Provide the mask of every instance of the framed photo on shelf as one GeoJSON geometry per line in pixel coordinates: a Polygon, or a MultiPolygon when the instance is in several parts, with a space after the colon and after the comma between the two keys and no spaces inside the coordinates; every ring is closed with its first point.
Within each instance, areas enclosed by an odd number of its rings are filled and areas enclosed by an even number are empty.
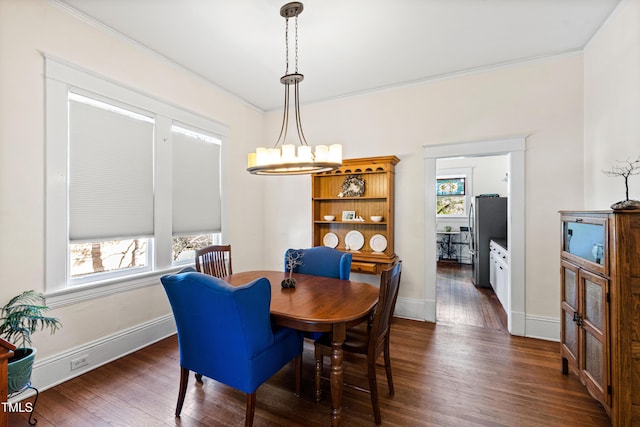
{"type": "Polygon", "coordinates": [[[342,221],[354,221],[356,217],[355,215],[355,211],[342,211],[342,221]]]}

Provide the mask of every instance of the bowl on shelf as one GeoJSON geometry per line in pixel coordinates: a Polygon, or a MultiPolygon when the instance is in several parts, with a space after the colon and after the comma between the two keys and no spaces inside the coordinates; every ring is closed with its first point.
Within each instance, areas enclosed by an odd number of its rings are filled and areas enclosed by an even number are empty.
{"type": "Polygon", "coordinates": [[[371,221],[376,222],[381,222],[383,218],[383,216],[370,216],[371,221]]]}
{"type": "Polygon", "coordinates": [[[325,221],[331,221],[335,220],[335,216],[333,215],[326,215],[323,217],[325,221]]]}

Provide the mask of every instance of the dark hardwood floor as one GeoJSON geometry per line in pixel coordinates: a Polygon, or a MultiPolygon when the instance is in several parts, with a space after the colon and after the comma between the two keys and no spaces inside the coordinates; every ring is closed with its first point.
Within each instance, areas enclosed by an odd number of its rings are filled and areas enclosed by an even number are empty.
{"type": "MultiPolygon", "coordinates": [[[[606,413],[575,376],[562,376],[558,343],[511,336],[499,330],[443,322],[436,324],[394,318],[391,336],[392,363],[396,395],[392,398],[388,396],[383,365],[379,362],[378,379],[383,426],[582,426],[611,426],[606,413]]],[[[197,385],[191,375],[181,419],[174,418],[179,379],[177,338],[173,336],[41,393],[35,414],[39,426],[238,426],[244,423],[245,395],[228,387],[205,378],[205,385],[197,385]]],[[[323,384],[324,396],[320,404],[314,403],[313,364],[313,347],[308,342],[305,346],[303,373],[303,394],[299,399],[294,396],[294,371],[292,366],[286,367],[258,389],[255,426],[329,426],[330,406],[328,384],[323,384]]],[[[373,426],[373,418],[368,394],[345,388],[343,399],[343,426],[373,426]]],[[[348,359],[345,363],[345,379],[350,382],[364,384],[365,370],[348,359]]],[[[10,427],[28,426],[25,414],[11,414],[10,427]]]]}
{"type": "Polygon", "coordinates": [[[436,289],[437,295],[437,321],[443,323],[458,324],[488,328],[508,332],[506,314],[493,290],[485,288],[476,288],[472,283],[471,277],[472,273],[471,265],[452,262],[438,262],[437,269],[436,289]]]}

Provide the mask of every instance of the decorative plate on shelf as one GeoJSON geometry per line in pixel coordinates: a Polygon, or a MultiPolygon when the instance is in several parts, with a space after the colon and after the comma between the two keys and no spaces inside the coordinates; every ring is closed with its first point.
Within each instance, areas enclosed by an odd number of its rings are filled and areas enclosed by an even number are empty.
{"type": "Polygon", "coordinates": [[[363,247],[364,243],[364,236],[360,232],[356,230],[352,230],[346,234],[345,239],[345,243],[348,250],[359,250],[363,247]]]}
{"type": "Polygon", "coordinates": [[[364,195],[365,191],[365,182],[360,175],[350,175],[345,177],[344,181],[342,185],[342,192],[341,194],[345,197],[360,197],[364,195]]]}
{"type": "Polygon", "coordinates": [[[324,246],[332,248],[336,248],[338,244],[338,236],[334,233],[330,232],[325,234],[323,238],[323,242],[324,246]]]}
{"type": "Polygon", "coordinates": [[[379,234],[376,234],[371,237],[369,244],[371,248],[374,252],[382,252],[386,249],[387,245],[387,240],[383,235],[379,234]]]}

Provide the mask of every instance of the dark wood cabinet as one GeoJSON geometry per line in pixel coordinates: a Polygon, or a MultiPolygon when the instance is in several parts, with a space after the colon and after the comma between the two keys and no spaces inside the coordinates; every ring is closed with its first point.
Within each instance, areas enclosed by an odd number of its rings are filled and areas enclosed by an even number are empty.
{"type": "Polygon", "coordinates": [[[588,211],[584,212],[562,211],[561,286],[561,352],[563,373],[573,372],[579,377],[594,398],[601,402],[611,418],[613,426],[631,426],[640,425],[640,211],[588,211]]]}
{"type": "MultiPolygon", "coordinates": [[[[8,401],[8,361],[14,354],[15,346],[1,338],[0,339],[0,402],[4,403],[8,401]]],[[[2,412],[0,415],[0,427],[8,427],[8,416],[9,412],[3,405],[2,412]]]]}
{"type": "Polygon", "coordinates": [[[607,389],[609,385],[609,367],[608,312],[609,280],[562,260],[562,290],[563,338],[562,343],[563,365],[563,371],[566,375],[570,369],[577,373],[592,395],[604,405],[609,405],[609,395],[607,389]]]}
{"type": "Polygon", "coordinates": [[[336,170],[312,175],[312,206],[313,246],[327,245],[352,253],[352,271],[362,273],[379,274],[398,260],[394,248],[394,218],[395,166],[400,160],[394,156],[361,158],[344,160],[342,166],[336,170]],[[342,217],[350,212],[354,214],[354,218],[342,217]],[[356,248],[349,247],[350,240],[356,243],[356,248]]]}

